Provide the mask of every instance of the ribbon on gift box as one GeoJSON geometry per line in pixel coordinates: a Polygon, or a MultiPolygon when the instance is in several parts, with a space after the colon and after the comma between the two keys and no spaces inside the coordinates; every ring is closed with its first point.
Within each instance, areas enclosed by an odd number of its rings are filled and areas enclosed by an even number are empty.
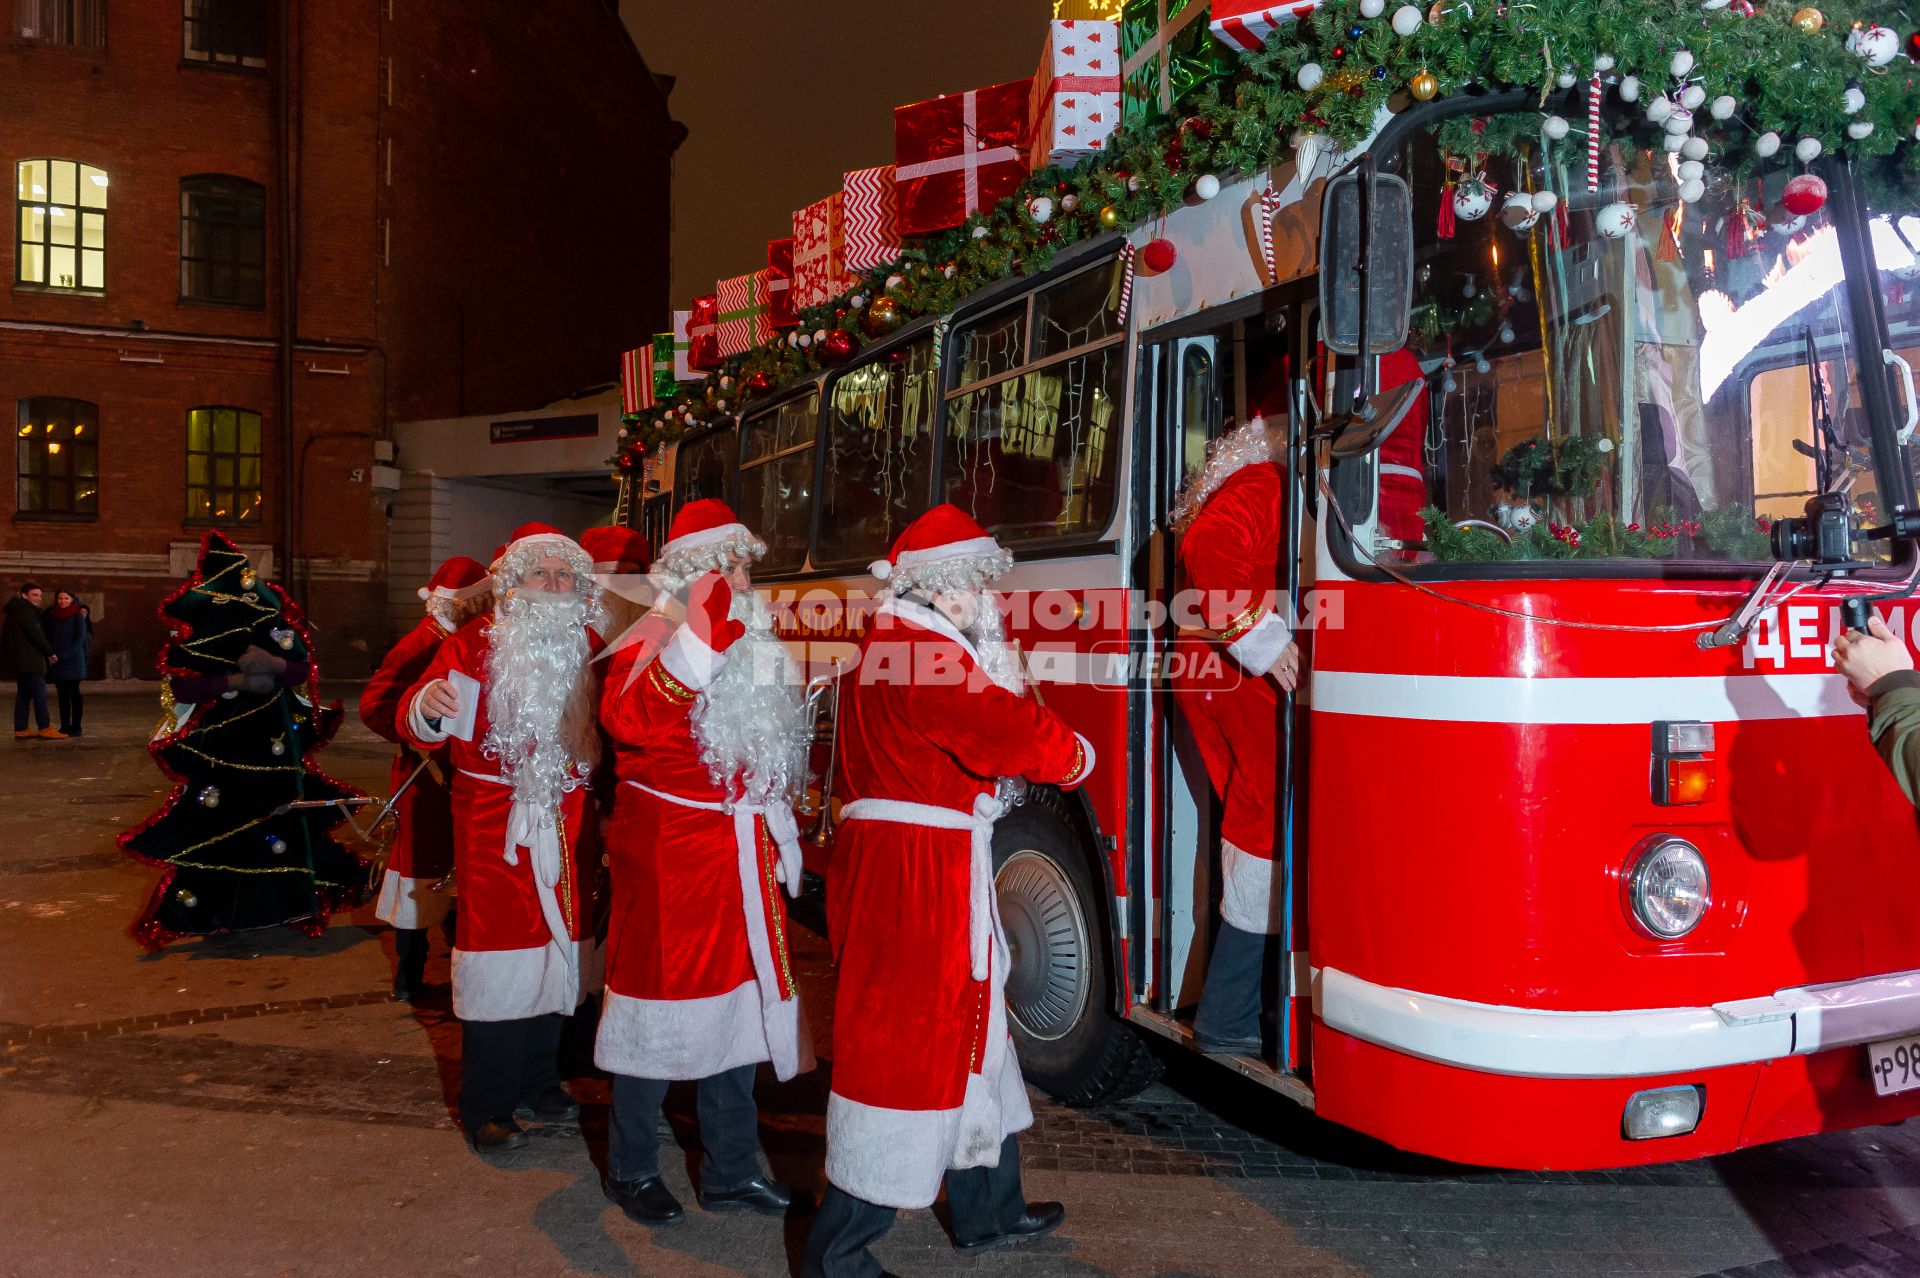
{"type": "Polygon", "coordinates": [[[718,353],[723,358],[743,354],[767,336],[765,288],[767,272],[762,270],[720,280],[716,284],[718,353]]]}
{"type": "Polygon", "coordinates": [[[1293,0],[1289,3],[1269,4],[1254,0],[1212,0],[1210,28],[1218,42],[1244,53],[1262,51],[1268,36],[1279,27],[1303,19],[1319,7],[1321,0],[1293,0]]]}
{"type": "Polygon", "coordinates": [[[655,347],[651,343],[623,353],[620,360],[622,408],[624,414],[634,414],[652,407],[655,401],[655,390],[653,360],[655,347]]]}
{"type": "Polygon", "coordinates": [[[895,173],[901,231],[920,234],[955,226],[1015,191],[1027,172],[1019,147],[1027,127],[1026,109],[1031,83],[1028,79],[942,97],[895,109],[896,162],[895,173]],[[952,202],[949,186],[931,181],[949,174],[959,174],[958,203],[952,202]]]}
{"type": "Polygon", "coordinates": [[[687,331],[689,339],[689,366],[692,370],[707,371],[718,368],[722,358],[718,348],[717,325],[717,295],[709,294],[692,298],[687,331]]]}
{"type": "Polygon", "coordinates": [[[794,238],[788,237],[769,241],[767,252],[767,299],[769,324],[776,329],[797,326],[798,319],[794,305],[792,283],[794,260],[794,238]]]}
{"type": "Polygon", "coordinates": [[[691,354],[689,329],[691,310],[676,310],[672,312],[673,320],[671,374],[676,382],[697,380],[698,374],[690,363],[691,354]]]}
{"type": "Polygon", "coordinates": [[[1173,106],[1202,85],[1231,71],[1203,19],[1209,10],[1205,0],[1127,0],[1121,19],[1123,98],[1123,116],[1127,123],[1171,112],[1173,106]]]}

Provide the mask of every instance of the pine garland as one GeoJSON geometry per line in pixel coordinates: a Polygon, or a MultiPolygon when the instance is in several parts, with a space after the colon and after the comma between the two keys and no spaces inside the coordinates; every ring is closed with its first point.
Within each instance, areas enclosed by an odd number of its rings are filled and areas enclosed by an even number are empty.
{"type": "Polygon", "coordinates": [[[1752,506],[1734,503],[1703,513],[1698,520],[1679,519],[1669,511],[1657,513],[1652,523],[1623,522],[1614,514],[1601,514],[1582,522],[1566,525],[1543,520],[1523,529],[1509,529],[1507,539],[1484,527],[1456,527],[1444,511],[1430,505],[1420,512],[1425,528],[1427,550],[1440,562],[1499,562],[1615,558],[1652,559],[1707,557],[1749,562],[1770,558],[1769,533],[1772,520],[1755,516],[1752,506]]]}
{"type": "MultiPolygon", "coordinates": [[[[1692,0],[1546,0],[1439,4],[1409,37],[1394,33],[1391,9],[1376,20],[1360,17],[1357,0],[1329,0],[1300,21],[1277,28],[1263,51],[1249,55],[1232,78],[1199,90],[1185,116],[1124,128],[1100,156],[1076,167],[1042,169],[989,214],[915,243],[894,263],[871,272],[835,301],[800,312],[800,333],[857,328],[862,306],[886,293],[908,318],[949,312],[967,295],[1008,276],[1042,272],[1061,248],[1111,231],[1141,225],[1187,202],[1197,177],[1247,175],[1291,157],[1299,135],[1318,135],[1347,148],[1368,137],[1381,110],[1407,106],[1407,85],[1423,72],[1437,78],[1440,97],[1525,89],[1544,106],[1581,82],[1607,57],[1610,94],[1629,76],[1639,80],[1642,102],[1681,87],[1670,67],[1683,48],[1695,59],[1684,80],[1703,88],[1707,102],[1730,95],[1738,111],[1724,122],[1697,111],[1695,133],[1714,145],[1715,164],[1740,174],[1760,163],[1752,139],[1771,131],[1783,141],[1771,165],[1790,165],[1796,142],[1813,138],[1822,152],[1857,160],[1879,207],[1912,207],[1920,173],[1920,73],[1905,55],[1876,70],[1848,49],[1845,39],[1855,27],[1885,25],[1904,36],[1914,24],[1908,8],[1891,0],[1858,0],[1821,6],[1823,26],[1812,34],[1796,26],[1790,1],[1742,15],[1743,4],[1705,12],[1692,0]],[[1031,216],[1029,200],[1051,198],[1054,212],[1044,223],[1031,216]],[[1846,111],[1846,90],[1856,83],[1865,99],[1858,112],[1846,111]],[[1302,89],[1300,71],[1312,62],[1322,73],[1312,89],[1302,89]]],[[[736,357],[670,401],[628,418],[624,445],[636,454],[737,410],[753,383],[775,389],[823,368],[816,343],[801,349],[784,337],[736,357]]],[[[1454,154],[1511,149],[1538,125],[1532,114],[1489,119],[1475,138],[1465,118],[1438,125],[1441,144],[1454,154]]]]}

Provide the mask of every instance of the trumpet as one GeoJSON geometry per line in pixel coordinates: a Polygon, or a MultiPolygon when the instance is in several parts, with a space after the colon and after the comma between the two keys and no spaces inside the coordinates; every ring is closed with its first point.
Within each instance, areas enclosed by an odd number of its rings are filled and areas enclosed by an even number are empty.
{"type": "Polygon", "coordinates": [[[820,701],[827,698],[827,734],[828,754],[821,780],[816,823],[806,836],[809,842],[820,848],[829,845],[833,836],[833,787],[837,758],[839,680],[843,659],[835,658],[831,673],[814,677],[806,685],[805,702],[809,714],[817,725],[820,701]]]}

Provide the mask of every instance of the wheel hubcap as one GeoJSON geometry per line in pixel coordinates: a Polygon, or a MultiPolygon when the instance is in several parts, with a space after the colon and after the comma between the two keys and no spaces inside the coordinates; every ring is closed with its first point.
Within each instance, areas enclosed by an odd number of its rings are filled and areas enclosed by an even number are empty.
{"type": "Polygon", "coordinates": [[[1052,1040],[1065,1035],[1083,1016],[1090,993],[1088,928],[1078,898],[1062,869],[1048,857],[1029,849],[1010,855],[995,877],[999,904],[1011,957],[1005,990],[1008,1012],[1033,1039],[1052,1040]]]}

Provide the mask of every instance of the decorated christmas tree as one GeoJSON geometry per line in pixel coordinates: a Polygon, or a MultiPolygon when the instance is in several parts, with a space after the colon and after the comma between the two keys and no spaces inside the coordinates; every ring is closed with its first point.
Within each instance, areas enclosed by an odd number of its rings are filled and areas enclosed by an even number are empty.
{"type": "Polygon", "coordinates": [[[129,855],[165,870],[132,930],[137,940],[154,949],[183,934],[204,934],[288,924],[311,936],[324,930],[329,913],[358,904],[366,891],[366,865],[333,838],[345,810],[334,801],[363,797],[321,771],[313,761],[342,720],[340,703],[320,707],[308,633],[296,607],[280,586],[258,579],[245,555],[216,530],[203,538],[195,572],[159,609],[169,636],[159,656],[163,712],[147,750],[176,787],[159,810],[119,838],[129,855]]]}

